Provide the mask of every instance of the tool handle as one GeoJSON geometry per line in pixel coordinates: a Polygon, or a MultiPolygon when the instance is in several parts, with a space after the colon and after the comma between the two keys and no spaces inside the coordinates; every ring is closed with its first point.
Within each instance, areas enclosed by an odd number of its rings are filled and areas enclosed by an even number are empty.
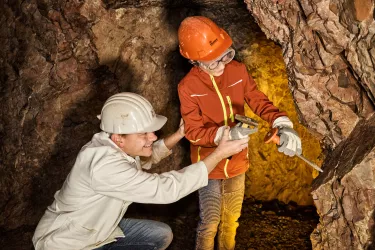
{"type": "Polygon", "coordinates": [[[273,142],[277,145],[280,145],[280,137],[278,135],[278,128],[276,127],[274,128],[272,128],[266,135],[264,139],[264,142],[267,143],[273,142]]]}

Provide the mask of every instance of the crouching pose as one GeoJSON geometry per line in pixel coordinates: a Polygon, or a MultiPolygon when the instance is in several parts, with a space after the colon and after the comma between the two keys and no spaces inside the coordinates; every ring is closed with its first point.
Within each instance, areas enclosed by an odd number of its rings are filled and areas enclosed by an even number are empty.
{"type": "Polygon", "coordinates": [[[172,240],[172,233],[169,226],[157,221],[133,219],[124,217],[128,207],[132,202],[165,204],[174,202],[194,191],[208,184],[208,175],[221,160],[239,152],[247,147],[247,139],[232,141],[228,141],[229,127],[223,133],[223,138],[217,148],[203,160],[177,171],[172,171],[161,174],[153,174],[142,171],[142,168],[149,169],[153,163],[157,163],[171,153],[171,149],[184,135],[184,125],[182,120],[179,128],[175,133],[164,139],[158,140],[153,132],[162,128],[167,121],[166,117],[155,114],[152,105],[143,97],[134,93],[124,92],[112,96],[105,102],[100,115],[102,132],[95,134],[87,144],[83,146],[77,157],[74,165],[60,190],[56,192],[53,203],[47,208],[36,229],[32,240],[36,250],[49,250],[98,249],[103,250],[110,249],[114,250],[131,249],[166,249],[172,240]]]}

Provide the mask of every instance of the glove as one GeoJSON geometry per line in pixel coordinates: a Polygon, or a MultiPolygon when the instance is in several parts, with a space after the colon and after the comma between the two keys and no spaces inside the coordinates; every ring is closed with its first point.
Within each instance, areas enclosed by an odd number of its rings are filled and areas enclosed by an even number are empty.
{"type": "Polygon", "coordinates": [[[302,147],[300,138],[298,134],[293,128],[293,124],[291,120],[286,116],[283,116],[279,117],[274,121],[272,126],[273,128],[278,127],[279,129],[278,135],[280,136],[280,143],[278,146],[278,151],[284,153],[284,154],[289,156],[300,155],[302,152],[302,147]]]}
{"type": "Polygon", "coordinates": [[[282,116],[275,119],[275,121],[273,123],[272,128],[279,127],[286,127],[293,128],[293,124],[291,120],[286,116],[282,116]]]}
{"type": "Polygon", "coordinates": [[[302,151],[302,147],[300,138],[297,133],[293,128],[287,127],[280,127],[279,130],[278,134],[280,137],[280,143],[278,146],[278,151],[283,153],[288,156],[301,155],[302,151]]]}
{"type": "Polygon", "coordinates": [[[237,123],[235,126],[230,129],[229,134],[229,140],[238,140],[240,139],[247,138],[249,134],[253,133],[254,131],[255,130],[247,127],[242,127],[243,124],[240,122],[241,123],[237,123]]]}
{"type": "MultiPolygon", "coordinates": [[[[248,137],[248,135],[255,132],[256,130],[257,129],[245,128],[247,127],[242,127],[242,123],[240,122],[230,129],[229,134],[229,140],[237,140],[248,137]]],[[[217,131],[214,139],[214,143],[217,145],[219,144],[226,126],[221,126],[217,131]]]]}

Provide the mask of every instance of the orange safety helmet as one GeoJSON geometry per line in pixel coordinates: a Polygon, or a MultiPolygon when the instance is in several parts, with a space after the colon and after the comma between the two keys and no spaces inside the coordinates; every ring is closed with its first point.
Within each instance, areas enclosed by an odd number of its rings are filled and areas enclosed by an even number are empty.
{"type": "Polygon", "coordinates": [[[188,17],[183,20],[178,30],[178,35],[180,51],[181,55],[190,60],[209,61],[213,60],[220,56],[227,49],[232,45],[232,40],[230,36],[222,29],[216,25],[213,21],[208,18],[201,16],[191,16],[193,17],[188,17]]]}

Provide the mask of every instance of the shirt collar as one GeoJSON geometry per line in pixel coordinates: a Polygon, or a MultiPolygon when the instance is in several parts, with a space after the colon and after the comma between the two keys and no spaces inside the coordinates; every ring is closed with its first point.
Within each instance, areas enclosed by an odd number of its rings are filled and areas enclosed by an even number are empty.
{"type": "Polygon", "coordinates": [[[106,132],[103,131],[99,133],[99,138],[102,143],[106,146],[110,146],[114,148],[122,154],[122,155],[127,161],[132,162],[136,162],[136,159],[132,157],[127,154],[112,141],[110,137],[110,134],[106,132]]]}

